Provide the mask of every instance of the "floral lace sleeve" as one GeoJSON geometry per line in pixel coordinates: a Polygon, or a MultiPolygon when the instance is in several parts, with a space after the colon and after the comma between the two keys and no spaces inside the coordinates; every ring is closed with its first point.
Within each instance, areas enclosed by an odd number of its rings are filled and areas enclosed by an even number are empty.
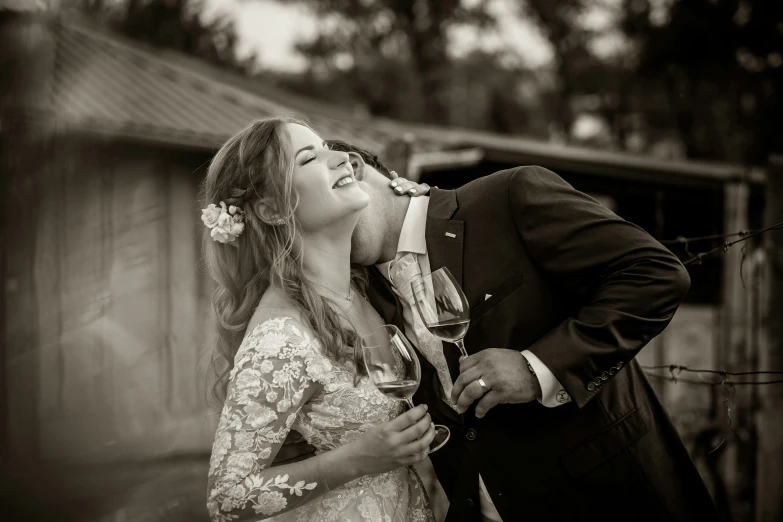
{"type": "Polygon", "coordinates": [[[210,463],[207,507],[213,522],[244,519],[257,520],[295,508],[328,491],[325,477],[319,477],[318,466],[306,461],[268,469],[295,420],[297,413],[319,386],[328,383],[332,367],[302,326],[290,318],[277,318],[263,322],[244,340],[235,357],[235,364],[230,374],[227,396],[215,438],[210,463]]]}

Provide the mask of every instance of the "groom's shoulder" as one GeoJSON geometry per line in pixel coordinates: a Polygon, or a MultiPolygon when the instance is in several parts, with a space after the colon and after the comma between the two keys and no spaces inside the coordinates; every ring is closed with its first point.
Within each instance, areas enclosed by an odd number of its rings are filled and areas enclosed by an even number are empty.
{"type": "Polygon", "coordinates": [[[537,188],[553,184],[567,184],[562,178],[553,172],[543,167],[532,165],[528,166],[521,166],[502,170],[474,180],[456,189],[460,202],[467,196],[486,201],[496,194],[506,193],[511,190],[521,190],[537,188]]]}
{"type": "Polygon", "coordinates": [[[523,167],[517,167],[515,168],[505,169],[473,180],[463,185],[456,189],[458,193],[463,192],[474,191],[477,189],[491,189],[500,188],[508,184],[510,180],[514,175],[516,171],[523,167]]]}

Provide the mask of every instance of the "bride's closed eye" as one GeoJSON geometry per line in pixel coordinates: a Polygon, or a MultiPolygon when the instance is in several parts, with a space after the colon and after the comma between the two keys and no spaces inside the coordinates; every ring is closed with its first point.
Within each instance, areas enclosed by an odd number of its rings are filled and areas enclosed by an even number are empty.
{"type": "Polygon", "coordinates": [[[316,156],[313,154],[308,154],[300,163],[300,165],[303,166],[312,161],[316,159],[316,156]]]}
{"type": "MultiPolygon", "coordinates": [[[[317,154],[313,152],[311,152],[306,156],[302,159],[300,161],[298,165],[303,166],[307,164],[316,159],[317,159],[317,154]]],[[[325,150],[330,150],[328,146],[324,143],[322,147],[324,151],[325,150]]]]}

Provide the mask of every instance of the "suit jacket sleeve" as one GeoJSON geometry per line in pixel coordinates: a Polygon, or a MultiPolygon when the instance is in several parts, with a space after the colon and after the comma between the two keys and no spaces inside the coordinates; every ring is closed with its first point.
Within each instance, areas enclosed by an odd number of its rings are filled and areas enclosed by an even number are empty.
{"type": "Polygon", "coordinates": [[[589,196],[576,190],[554,173],[541,167],[520,167],[510,176],[509,197],[517,231],[535,263],[546,279],[574,304],[569,317],[528,348],[548,367],[581,409],[602,387],[601,375],[613,375],[634,358],[640,349],[667,326],[688,290],[690,279],[686,269],[674,255],[639,227],[623,220],[589,196]]]}

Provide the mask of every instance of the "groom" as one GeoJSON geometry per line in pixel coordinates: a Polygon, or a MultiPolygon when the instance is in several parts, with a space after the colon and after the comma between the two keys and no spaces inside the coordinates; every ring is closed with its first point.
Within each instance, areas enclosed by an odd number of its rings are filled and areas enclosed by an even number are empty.
{"type": "Polygon", "coordinates": [[[370,300],[386,321],[398,325],[421,352],[422,383],[414,400],[428,404],[434,421],[449,426],[452,440],[430,457],[450,503],[447,521],[632,520],[720,520],[711,498],[668,417],[633,357],[666,327],[689,288],[689,275],[676,257],[638,227],[623,220],[546,169],[534,166],[510,169],[476,180],[454,191],[432,190],[429,198],[398,198],[388,191],[388,169],[372,155],[342,142],[331,142],[331,149],[359,152],[369,167],[361,186],[372,198],[357,227],[352,247],[352,261],[371,266],[370,300]],[[460,362],[458,349],[429,335],[410,305],[406,277],[446,266],[460,283],[471,306],[471,322],[465,343],[470,356],[460,362]]]}
{"type": "Polygon", "coordinates": [[[423,379],[413,401],[427,403],[434,422],[447,425],[452,435],[447,445],[429,456],[450,503],[447,521],[661,521],[720,520],[712,501],[680,438],[633,357],[666,327],[689,288],[689,276],[677,258],[636,225],[629,224],[543,167],[519,167],[481,178],[453,191],[432,189],[429,197],[399,198],[389,191],[389,170],[371,154],[342,142],[329,142],[332,149],[358,152],[369,166],[360,185],[372,198],[353,235],[352,261],[370,266],[369,299],[387,323],[396,324],[419,350],[423,379]],[[471,306],[471,323],[464,343],[470,356],[460,361],[457,346],[441,342],[426,331],[410,304],[408,279],[446,266],[461,286],[471,306]]]}

